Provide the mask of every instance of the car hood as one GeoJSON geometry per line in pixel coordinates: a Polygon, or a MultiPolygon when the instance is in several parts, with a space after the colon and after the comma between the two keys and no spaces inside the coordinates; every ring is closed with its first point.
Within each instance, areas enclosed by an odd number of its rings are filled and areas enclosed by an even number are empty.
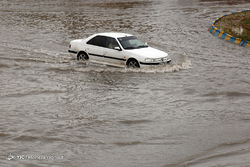
{"type": "Polygon", "coordinates": [[[149,47],[145,48],[143,48],[128,50],[124,50],[127,52],[131,54],[136,54],[134,55],[141,56],[147,58],[160,58],[168,56],[169,55],[165,52],[161,51],[160,50],[149,47]]]}

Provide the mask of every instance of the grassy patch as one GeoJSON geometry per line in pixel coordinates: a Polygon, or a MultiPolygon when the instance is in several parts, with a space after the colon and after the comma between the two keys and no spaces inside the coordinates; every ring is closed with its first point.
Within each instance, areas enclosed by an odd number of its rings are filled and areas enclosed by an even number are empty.
{"type": "Polygon", "coordinates": [[[216,22],[215,27],[235,37],[240,38],[244,40],[250,41],[250,11],[244,11],[246,12],[241,12],[233,14],[228,15],[223,17],[219,20],[216,22]]]}

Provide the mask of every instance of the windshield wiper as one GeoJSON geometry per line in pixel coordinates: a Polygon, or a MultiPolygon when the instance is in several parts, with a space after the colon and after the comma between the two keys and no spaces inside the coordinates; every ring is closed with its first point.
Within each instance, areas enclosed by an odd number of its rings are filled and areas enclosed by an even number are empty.
{"type": "Polygon", "coordinates": [[[135,49],[135,47],[127,47],[124,49],[135,49]]]}
{"type": "Polygon", "coordinates": [[[140,48],[149,47],[147,45],[142,45],[137,47],[135,48],[140,48]]]}

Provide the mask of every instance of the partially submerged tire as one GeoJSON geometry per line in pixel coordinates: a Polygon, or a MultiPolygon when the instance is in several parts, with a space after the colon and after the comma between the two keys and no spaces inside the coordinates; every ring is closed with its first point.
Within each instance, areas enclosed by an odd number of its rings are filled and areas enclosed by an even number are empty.
{"type": "Polygon", "coordinates": [[[140,68],[139,62],[135,59],[130,59],[132,60],[128,60],[127,67],[130,68],[140,68]]]}
{"type": "Polygon", "coordinates": [[[77,60],[81,60],[85,61],[89,59],[87,54],[83,52],[80,52],[77,57],[77,60]]]}

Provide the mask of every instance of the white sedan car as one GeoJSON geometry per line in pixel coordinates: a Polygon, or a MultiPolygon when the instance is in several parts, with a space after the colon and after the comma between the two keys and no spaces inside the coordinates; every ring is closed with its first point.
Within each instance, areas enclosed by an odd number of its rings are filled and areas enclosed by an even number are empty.
{"type": "Polygon", "coordinates": [[[122,67],[130,67],[134,68],[147,67],[153,65],[158,65],[165,64],[171,62],[171,60],[168,55],[168,54],[162,51],[152,48],[148,46],[136,37],[132,35],[123,33],[118,33],[111,32],[107,33],[101,33],[93,35],[85,39],[79,39],[71,41],[70,43],[68,52],[74,57],[78,60],[87,60],[95,63],[99,63],[113,66],[122,67]]]}

